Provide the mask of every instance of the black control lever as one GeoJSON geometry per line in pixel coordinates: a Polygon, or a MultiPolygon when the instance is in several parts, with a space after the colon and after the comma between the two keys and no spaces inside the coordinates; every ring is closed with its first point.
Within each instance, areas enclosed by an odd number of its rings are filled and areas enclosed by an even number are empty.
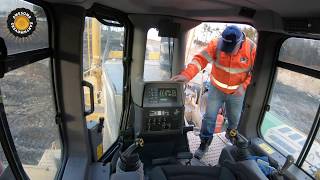
{"type": "Polygon", "coordinates": [[[127,148],[122,154],[121,152],[121,156],[125,158],[128,157],[130,157],[139,147],[143,147],[144,143],[143,139],[137,138],[139,139],[136,139],[134,143],[127,148]]]}
{"type": "Polygon", "coordinates": [[[229,139],[233,145],[235,145],[237,148],[236,152],[237,152],[236,158],[238,161],[242,161],[247,159],[250,155],[250,153],[248,149],[249,145],[249,140],[244,137],[244,136],[239,133],[238,132],[236,129],[233,129],[230,131],[225,132],[228,133],[229,139]]]}
{"type": "Polygon", "coordinates": [[[141,161],[140,161],[138,153],[136,151],[140,148],[144,146],[144,142],[143,139],[139,138],[137,139],[136,139],[134,143],[128,147],[125,151],[121,153],[120,158],[117,164],[118,164],[119,169],[120,169],[125,172],[138,170],[141,166],[141,161]]]}
{"type": "Polygon", "coordinates": [[[292,155],[288,155],[286,158],[286,160],[284,164],[281,168],[280,170],[276,171],[273,172],[270,177],[271,180],[284,180],[285,173],[290,166],[294,163],[294,159],[292,155]]]}
{"type": "Polygon", "coordinates": [[[284,174],[287,170],[294,162],[294,157],[292,155],[288,155],[286,158],[286,160],[284,164],[280,170],[279,173],[280,175],[284,175],[284,174]]]}
{"type": "Polygon", "coordinates": [[[237,133],[235,140],[235,144],[237,148],[237,159],[240,161],[246,160],[250,155],[250,153],[248,149],[249,145],[249,141],[244,136],[239,133],[237,133]]]}
{"type": "Polygon", "coordinates": [[[103,128],[104,128],[104,117],[100,117],[99,120],[98,132],[101,133],[103,128]]]}

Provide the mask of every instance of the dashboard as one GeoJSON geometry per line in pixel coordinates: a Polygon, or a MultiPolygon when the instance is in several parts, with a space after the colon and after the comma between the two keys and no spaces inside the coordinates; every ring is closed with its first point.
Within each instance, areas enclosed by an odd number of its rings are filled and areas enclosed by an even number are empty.
{"type": "Polygon", "coordinates": [[[145,83],[143,95],[143,100],[142,107],[135,106],[135,130],[136,134],[141,135],[158,135],[165,134],[178,133],[182,132],[183,125],[184,119],[184,109],[182,93],[183,93],[183,83],[172,82],[170,81],[166,82],[160,81],[162,82],[151,82],[145,83]]]}

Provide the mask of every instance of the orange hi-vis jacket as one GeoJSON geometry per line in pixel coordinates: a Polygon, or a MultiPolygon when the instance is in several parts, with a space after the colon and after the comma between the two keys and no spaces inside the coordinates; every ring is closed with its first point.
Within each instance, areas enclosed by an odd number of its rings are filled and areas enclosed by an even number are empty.
{"type": "Polygon", "coordinates": [[[238,90],[244,93],[251,80],[251,74],[254,63],[256,51],[256,46],[250,39],[246,38],[243,43],[237,54],[233,55],[227,54],[223,51],[217,50],[218,39],[215,39],[210,42],[207,47],[198,54],[194,56],[192,62],[188,64],[187,68],[180,73],[185,76],[190,80],[199,72],[206,67],[208,63],[212,63],[212,69],[210,77],[212,84],[217,88],[223,92],[227,94],[233,94],[238,90]]]}

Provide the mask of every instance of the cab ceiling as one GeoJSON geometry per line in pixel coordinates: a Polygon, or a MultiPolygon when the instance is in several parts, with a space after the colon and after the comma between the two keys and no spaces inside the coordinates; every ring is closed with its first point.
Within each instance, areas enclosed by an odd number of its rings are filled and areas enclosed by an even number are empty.
{"type": "Polygon", "coordinates": [[[300,0],[45,0],[51,2],[74,4],[80,5],[86,8],[90,8],[92,4],[97,3],[120,10],[127,13],[140,14],[156,14],[177,16],[199,20],[209,20],[214,17],[221,16],[231,16],[238,13],[241,7],[251,8],[257,11],[257,13],[269,11],[282,17],[320,17],[320,0],[310,0],[306,1],[300,0]]]}

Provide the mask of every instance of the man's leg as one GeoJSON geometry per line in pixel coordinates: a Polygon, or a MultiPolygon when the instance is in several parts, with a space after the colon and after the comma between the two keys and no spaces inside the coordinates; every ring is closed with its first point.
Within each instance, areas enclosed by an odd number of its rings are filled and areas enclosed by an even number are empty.
{"type": "Polygon", "coordinates": [[[206,152],[207,152],[208,148],[211,143],[213,134],[214,132],[217,114],[224,101],[225,95],[217,89],[212,85],[209,87],[208,98],[206,108],[206,112],[203,118],[200,133],[200,138],[201,142],[200,146],[197,150],[194,155],[196,158],[201,159],[206,152]]]}
{"type": "Polygon", "coordinates": [[[229,132],[233,129],[237,129],[237,128],[240,118],[243,106],[243,102],[245,94],[244,94],[240,96],[234,95],[227,95],[226,102],[226,111],[228,119],[228,126],[226,134],[226,137],[229,138],[229,132]]]}

